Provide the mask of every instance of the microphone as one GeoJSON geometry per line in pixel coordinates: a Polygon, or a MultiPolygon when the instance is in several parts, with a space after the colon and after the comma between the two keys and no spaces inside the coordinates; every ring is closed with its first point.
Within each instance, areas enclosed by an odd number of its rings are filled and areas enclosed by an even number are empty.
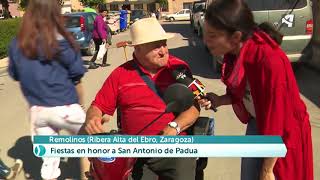
{"type": "MultiPolygon", "coordinates": [[[[189,90],[191,90],[194,96],[194,98],[197,98],[199,95],[201,98],[205,97],[205,85],[199,80],[195,78],[193,78],[192,74],[186,68],[182,67],[178,67],[178,68],[172,71],[172,74],[178,83],[181,83],[187,86],[189,90]]],[[[211,109],[215,112],[217,112],[217,109],[211,106],[210,109],[211,109]]]]}

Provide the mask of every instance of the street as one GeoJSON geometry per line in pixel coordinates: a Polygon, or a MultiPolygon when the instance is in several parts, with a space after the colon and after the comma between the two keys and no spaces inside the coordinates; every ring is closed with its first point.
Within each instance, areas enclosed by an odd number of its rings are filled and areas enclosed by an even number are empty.
{"type": "MultiPolygon", "coordinates": [[[[40,170],[41,160],[33,156],[32,149],[32,144],[30,140],[30,130],[28,110],[27,104],[20,90],[18,83],[13,81],[6,73],[0,75],[0,94],[1,119],[0,124],[1,140],[0,138],[1,150],[0,157],[7,164],[13,164],[13,158],[19,158],[23,160],[26,177],[23,172],[18,176],[17,180],[22,180],[28,177],[34,177],[31,179],[40,179],[40,170]]],[[[182,22],[164,23],[163,26],[167,32],[174,32],[178,34],[168,41],[168,45],[170,53],[184,60],[189,64],[194,75],[198,78],[206,85],[206,89],[221,95],[225,93],[225,87],[220,79],[220,75],[214,72],[211,62],[211,59],[202,42],[192,31],[188,21],[182,22]]],[[[320,94],[320,73],[312,70],[306,67],[302,67],[296,73],[296,77],[301,91],[301,95],[307,106],[310,117],[312,128],[314,160],[314,168],[315,180],[320,180],[320,94]]],[[[85,95],[85,106],[88,107],[105,80],[112,70],[126,61],[123,48],[111,48],[108,53],[108,60],[109,66],[88,71],[83,80],[85,95]]],[[[219,107],[217,112],[202,110],[201,116],[211,116],[215,118],[215,135],[243,135],[245,132],[245,125],[241,124],[234,114],[231,106],[219,107]]],[[[240,179],[240,158],[210,158],[205,174],[205,180],[235,180],[240,179]]],[[[62,175],[62,179],[79,179],[79,167],[77,159],[63,159],[61,163],[62,175]]],[[[113,47],[114,47],[117,41],[130,40],[128,29],[127,31],[113,36],[113,47]]],[[[108,129],[115,128],[116,124],[115,116],[112,121],[106,125],[108,129]]],[[[128,59],[132,58],[133,47],[126,47],[128,59]]],[[[90,56],[83,56],[84,60],[90,60],[90,56]]]]}

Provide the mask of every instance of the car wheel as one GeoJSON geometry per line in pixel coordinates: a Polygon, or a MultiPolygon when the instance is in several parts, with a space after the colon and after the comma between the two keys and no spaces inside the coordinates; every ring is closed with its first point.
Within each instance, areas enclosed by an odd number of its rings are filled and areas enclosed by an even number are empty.
{"type": "Polygon", "coordinates": [[[95,51],[96,51],[95,46],[95,44],[92,38],[89,43],[89,46],[87,50],[86,49],[86,54],[90,56],[94,55],[95,51]]]}
{"type": "Polygon", "coordinates": [[[170,17],[169,20],[171,22],[173,22],[175,19],[172,17],[170,17]]]}

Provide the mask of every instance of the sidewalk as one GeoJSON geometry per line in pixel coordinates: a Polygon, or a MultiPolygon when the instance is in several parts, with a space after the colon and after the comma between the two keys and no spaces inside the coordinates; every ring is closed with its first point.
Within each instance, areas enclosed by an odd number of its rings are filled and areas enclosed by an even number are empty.
{"type": "Polygon", "coordinates": [[[7,72],[8,62],[8,58],[2,58],[4,59],[0,59],[0,75],[1,75],[7,72]]]}

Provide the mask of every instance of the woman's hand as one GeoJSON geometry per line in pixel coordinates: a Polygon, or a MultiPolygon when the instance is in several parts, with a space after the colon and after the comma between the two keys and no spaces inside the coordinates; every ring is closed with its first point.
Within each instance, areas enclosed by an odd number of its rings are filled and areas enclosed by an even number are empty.
{"type": "Polygon", "coordinates": [[[221,100],[220,96],[219,96],[214,93],[210,93],[212,92],[208,93],[207,93],[204,98],[201,99],[201,97],[197,97],[198,101],[198,103],[199,103],[201,107],[205,107],[206,110],[210,109],[211,107],[211,109],[219,107],[221,104],[221,100]]]}
{"type": "Polygon", "coordinates": [[[262,170],[261,174],[260,175],[260,180],[275,180],[275,177],[273,171],[268,171],[262,170]]]}

